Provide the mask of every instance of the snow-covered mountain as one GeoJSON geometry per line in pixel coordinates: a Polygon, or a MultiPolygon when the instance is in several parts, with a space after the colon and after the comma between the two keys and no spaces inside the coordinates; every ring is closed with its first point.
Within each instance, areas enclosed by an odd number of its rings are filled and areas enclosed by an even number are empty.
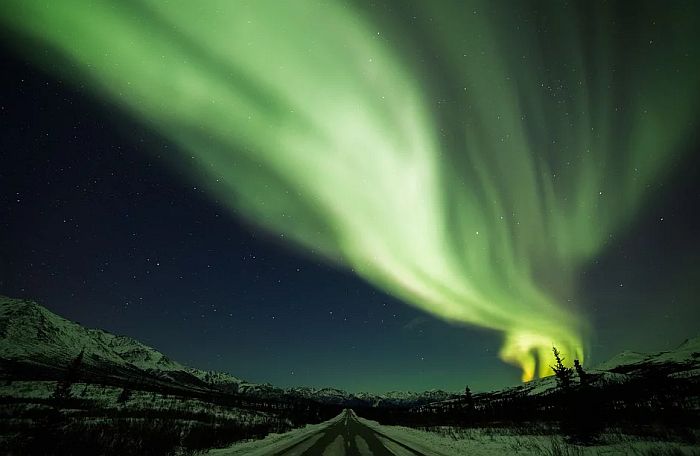
{"type": "Polygon", "coordinates": [[[0,367],[4,375],[37,378],[54,378],[60,375],[82,351],[82,369],[84,374],[101,381],[108,379],[141,382],[171,383],[178,387],[204,389],[208,387],[206,372],[186,368],[154,349],[128,337],[115,335],[101,330],[89,329],[60,317],[34,302],[0,297],[0,367]]]}
{"type": "Polygon", "coordinates": [[[700,336],[686,340],[674,350],[651,353],[641,353],[630,351],[625,351],[602,363],[596,366],[594,370],[601,371],[606,371],[622,373],[632,373],[638,370],[642,370],[651,366],[677,366],[680,370],[690,367],[700,367],[700,336]]]}
{"type": "Polygon", "coordinates": [[[346,405],[382,405],[419,404],[448,399],[457,395],[442,391],[428,391],[423,393],[403,392],[391,392],[384,395],[365,393],[355,394],[335,388],[322,388],[300,387],[285,389],[275,387],[269,384],[258,384],[245,381],[227,373],[202,370],[186,366],[172,360],[162,353],[129,337],[116,335],[97,329],[87,329],[77,323],[66,320],[32,301],[15,299],[0,296],[0,376],[13,378],[38,379],[51,379],[62,378],[67,367],[82,352],[82,370],[86,380],[117,383],[124,382],[151,383],[200,392],[211,390],[218,392],[269,398],[294,397],[308,399],[329,404],[346,405]]]}
{"type": "Polygon", "coordinates": [[[183,366],[170,360],[163,354],[131,338],[124,336],[117,336],[101,330],[87,329],[78,324],[62,318],[33,302],[0,297],[0,355],[7,360],[23,361],[30,360],[52,364],[71,362],[82,350],[86,363],[108,362],[112,364],[146,370],[169,371],[183,370],[183,366]]]}
{"type": "Polygon", "coordinates": [[[461,394],[434,389],[429,391],[419,392],[391,391],[384,394],[377,395],[364,393],[359,394],[358,397],[373,407],[390,406],[399,406],[408,404],[415,405],[419,405],[460,398],[461,394]]]}

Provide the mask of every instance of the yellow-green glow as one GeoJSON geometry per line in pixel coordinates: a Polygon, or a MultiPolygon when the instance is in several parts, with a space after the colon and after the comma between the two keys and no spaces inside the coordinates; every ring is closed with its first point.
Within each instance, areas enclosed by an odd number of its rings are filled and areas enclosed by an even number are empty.
{"type": "Polygon", "coordinates": [[[555,344],[570,361],[583,357],[587,321],[569,301],[575,295],[576,273],[628,224],[649,188],[678,156],[698,97],[697,60],[683,58],[695,33],[682,12],[657,19],[674,21],[675,37],[632,56],[631,71],[615,70],[609,11],[602,7],[590,12],[592,36],[582,36],[582,18],[555,2],[540,7],[552,9],[551,42],[540,51],[535,21],[522,21],[521,4],[409,2],[440,52],[441,70],[422,70],[396,30],[386,37],[380,22],[340,1],[159,1],[4,0],[0,21],[14,33],[13,43],[46,69],[92,88],[97,96],[112,100],[181,147],[171,160],[204,181],[212,195],[242,216],[303,249],[350,268],[372,284],[444,320],[503,331],[502,359],[521,367],[524,379],[550,374],[551,346],[555,344]],[[443,128],[430,87],[446,70],[450,125],[443,128]],[[590,57],[584,60],[581,41],[592,41],[590,57]]]}

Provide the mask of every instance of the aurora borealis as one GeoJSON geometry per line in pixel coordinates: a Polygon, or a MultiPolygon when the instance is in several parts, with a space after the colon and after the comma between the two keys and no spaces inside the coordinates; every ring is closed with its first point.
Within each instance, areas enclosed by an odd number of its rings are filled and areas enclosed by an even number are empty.
{"type": "Polygon", "coordinates": [[[281,243],[349,270],[380,289],[447,322],[484,327],[504,334],[500,358],[521,368],[523,380],[548,373],[552,344],[568,355],[566,359],[585,358],[591,327],[586,307],[575,305],[578,272],[604,253],[611,239],[628,232],[654,185],[665,180],[671,167],[687,157],[700,99],[699,10],[692,2],[678,2],[673,9],[654,2],[641,2],[632,12],[620,2],[412,2],[376,5],[359,2],[186,1],[64,2],[5,1],[0,18],[13,37],[13,46],[46,71],[90,89],[96,98],[110,101],[178,147],[168,153],[168,161],[236,215],[272,233],[281,243]]]}

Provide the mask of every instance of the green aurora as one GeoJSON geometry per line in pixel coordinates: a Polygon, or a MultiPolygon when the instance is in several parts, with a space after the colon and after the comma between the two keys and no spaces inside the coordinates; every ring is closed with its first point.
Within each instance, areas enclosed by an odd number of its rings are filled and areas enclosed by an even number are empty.
{"type": "Polygon", "coordinates": [[[448,2],[406,1],[400,10],[343,1],[158,1],[4,0],[0,17],[14,46],[51,73],[92,89],[96,96],[110,100],[180,147],[169,157],[235,213],[302,249],[352,270],[372,284],[445,321],[491,328],[504,334],[501,358],[522,368],[523,380],[548,374],[553,344],[571,360],[583,357],[590,328],[584,310],[575,305],[578,272],[604,250],[611,237],[624,234],[653,184],[663,178],[671,165],[682,158],[700,98],[698,2],[638,2],[630,12],[623,2],[448,2]]]}

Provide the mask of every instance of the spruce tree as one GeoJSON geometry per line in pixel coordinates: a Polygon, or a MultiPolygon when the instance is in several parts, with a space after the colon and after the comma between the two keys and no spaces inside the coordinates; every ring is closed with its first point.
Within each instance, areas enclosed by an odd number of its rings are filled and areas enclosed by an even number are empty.
{"type": "Polygon", "coordinates": [[[84,350],[81,351],[68,367],[67,369],[65,378],[61,381],[57,382],[56,388],[52,396],[54,399],[61,400],[69,399],[71,396],[71,389],[72,385],[78,377],[79,371],[84,354],[84,350]]]}
{"type": "Polygon", "coordinates": [[[571,379],[573,374],[573,369],[563,365],[563,360],[566,358],[563,358],[557,348],[553,346],[553,351],[556,362],[556,366],[550,366],[554,372],[556,376],[557,380],[559,384],[562,388],[570,388],[571,379]]]}
{"type": "Polygon", "coordinates": [[[586,373],[583,369],[578,359],[574,359],[574,367],[579,378],[581,386],[582,385],[586,385],[588,380],[588,377],[586,373]]]}

